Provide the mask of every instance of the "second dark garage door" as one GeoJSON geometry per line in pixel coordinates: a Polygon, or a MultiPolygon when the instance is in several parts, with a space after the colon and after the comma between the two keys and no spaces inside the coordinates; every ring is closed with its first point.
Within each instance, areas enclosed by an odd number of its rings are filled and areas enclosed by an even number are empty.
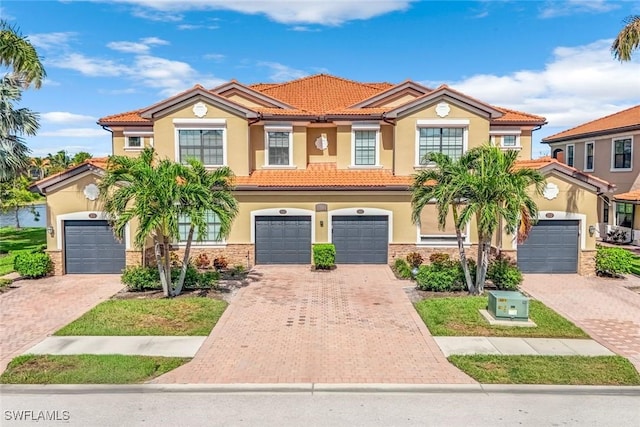
{"type": "Polygon", "coordinates": [[[542,220],[533,226],[527,240],[522,244],[518,244],[517,255],[517,264],[521,271],[527,273],[577,273],[579,241],[579,220],[542,220]]]}
{"type": "Polygon", "coordinates": [[[336,264],[386,264],[388,261],[387,257],[388,247],[388,216],[334,216],[332,220],[332,240],[336,249],[336,264]]]}
{"type": "Polygon", "coordinates": [[[112,230],[107,221],[99,220],[72,220],[64,222],[65,273],[69,274],[80,273],[92,274],[97,273],[121,273],[125,266],[125,244],[115,238],[112,230]]]}
{"type": "Polygon", "coordinates": [[[255,218],[255,238],[256,264],[311,264],[311,216],[260,216],[255,218]]]}

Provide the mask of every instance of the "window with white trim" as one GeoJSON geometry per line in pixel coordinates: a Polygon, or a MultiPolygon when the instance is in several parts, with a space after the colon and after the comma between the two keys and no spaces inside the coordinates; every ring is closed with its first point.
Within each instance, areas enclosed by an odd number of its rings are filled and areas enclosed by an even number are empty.
{"type": "Polygon", "coordinates": [[[620,203],[616,202],[616,226],[631,228],[633,221],[633,217],[634,205],[629,203],[620,203]]]}
{"type": "Polygon", "coordinates": [[[265,126],[265,166],[293,166],[293,129],[289,126],[265,126]]]}
{"type": "Polygon", "coordinates": [[[125,139],[125,148],[143,148],[143,142],[144,140],[142,136],[126,136],[125,139]]]}
{"type": "Polygon", "coordinates": [[[585,171],[593,171],[594,167],[594,142],[589,142],[585,144],[585,171]]]}
{"type": "Polygon", "coordinates": [[[613,146],[613,152],[612,169],[631,169],[632,165],[632,140],[629,136],[629,138],[614,139],[612,142],[613,146]]]}
{"type": "Polygon", "coordinates": [[[446,154],[453,160],[457,160],[462,156],[464,148],[464,133],[465,129],[460,127],[452,128],[443,128],[421,127],[418,131],[418,156],[420,165],[429,165],[427,158],[430,153],[435,152],[446,154]]]}
{"type": "MultiPolygon", "coordinates": [[[[220,235],[220,229],[221,225],[220,220],[217,214],[209,210],[206,214],[207,229],[204,240],[197,243],[221,243],[223,240],[220,235]]],[[[178,219],[179,239],[179,243],[186,243],[191,225],[190,217],[186,215],[180,215],[178,219]]],[[[193,238],[195,243],[198,237],[196,229],[193,238]]]]}
{"type": "Polygon", "coordinates": [[[575,154],[575,145],[571,144],[566,146],[566,152],[567,154],[566,159],[566,163],[567,165],[572,167],[574,166],[575,154]]]}
{"type": "Polygon", "coordinates": [[[224,165],[224,134],[227,129],[178,129],[178,143],[179,161],[184,163],[187,159],[192,158],[201,161],[204,165],[211,166],[220,166],[224,165]]]}
{"type": "Polygon", "coordinates": [[[517,145],[517,140],[516,135],[503,135],[502,138],[502,146],[505,147],[516,147],[517,145]]]}
{"type": "Polygon", "coordinates": [[[376,165],[376,149],[377,131],[373,130],[354,130],[354,165],[376,165]]]}

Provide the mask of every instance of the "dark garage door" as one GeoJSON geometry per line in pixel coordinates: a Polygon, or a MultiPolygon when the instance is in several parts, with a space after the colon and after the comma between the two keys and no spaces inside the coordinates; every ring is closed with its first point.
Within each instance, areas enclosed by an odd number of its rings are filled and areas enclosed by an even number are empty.
{"type": "Polygon", "coordinates": [[[106,221],[99,220],[91,221],[72,220],[64,222],[65,272],[69,274],[80,273],[121,273],[125,266],[125,242],[119,242],[114,236],[111,228],[106,221]]]}
{"type": "Polygon", "coordinates": [[[389,261],[387,260],[388,242],[388,216],[334,216],[332,220],[332,240],[336,249],[336,264],[385,264],[389,261]]]}
{"type": "Polygon", "coordinates": [[[261,216],[255,219],[256,264],[311,264],[311,216],[261,216]]]}
{"type": "Polygon", "coordinates": [[[522,272],[529,273],[576,273],[578,260],[579,221],[573,220],[541,220],[533,227],[527,240],[522,244],[518,245],[517,255],[518,265],[522,272]]]}

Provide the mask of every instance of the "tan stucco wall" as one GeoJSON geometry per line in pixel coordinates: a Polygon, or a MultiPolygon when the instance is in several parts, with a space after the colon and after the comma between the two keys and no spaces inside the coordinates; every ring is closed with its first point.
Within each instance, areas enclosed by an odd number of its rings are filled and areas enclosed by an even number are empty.
{"type": "Polygon", "coordinates": [[[397,122],[395,130],[395,163],[394,167],[396,175],[410,175],[414,173],[414,167],[417,163],[416,154],[416,146],[417,142],[416,138],[417,122],[420,119],[435,119],[445,121],[451,119],[465,119],[469,120],[468,132],[468,144],[467,149],[482,145],[489,141],[489,120],[470,111],[462,108],[448,101],[451,110],[446,118],[440,118],[435,111],[435,106],[443,99],[438,99],[433,102],[422,109],[409,115],[400,118],[397,122]]]}
{"type": "Polygon", "coordinates": [[[226,97],[228,99],[232,101],[250,108],[259,107],[264,107],[264,105],[246,97],[236,94],[235,95],[231,95],[226,97]]]}
{"type": "Polygon", "coordinates": [[[187,118],[196,120],[192,110],[194,104],[198,102],[205,102],[208,110],[206,116],[202,119],[225,119],[227,136],[227,164],[237,176],[245,176],[249,175],[249,166],[248,129],[246,119],[210,104],[197,98],[191,103],[180,109],[156,119],[154,123],[154,146],[160,158],[167,158],[175,160],[177,145],[175,127],[173,123],[173,118],[187,118]]]}
{"type": "MultiPolygon", "coordinates": [[[[596,225],[598,221],[597,210],[598,203],[596,194],[575,183],[572,183],[553,174],[549,174],[546,178],[547,183],[552,183],[558,186],[559,194],[554,199],[549,200],[542,196],[535,196],[534,199],[540,212],[556,212],[553,218],[548,218],[543,215],[540,219],[563,219],[559,213],[566,212],[586,215],[585,232],[585,247],[581,250],[595,250],[596,240],[596,236],[589,235],[588,230],[590,225],[596,225]]],[[[513,235],[502,234],[502,248],[506,250],[510,250],[514,248],[512,244],[513,240],[513,235]]],[[[571,217],[565,219],[579,219],[581,218],[571,217]]]]}
{"type": "Polygon", "coordinates": [[[306,147],[308,158],[308,163],[336,162],[337,156],[337,129],[334,127],[331,128],[327,127],[325,128],[307,128],[307,142],[306,147]],[[316,147],[315,142],[322,134],[326,135],[328,146],[326,150],[321,150],[316,147]]]}
{"type": "Polygon", "coordinates": [[[398,97],[384,102],[377,103],[374,105],[379,106],[394,107],[402,105],[415,99],[418,96],[411,94],[405,94],[398,97]]]}

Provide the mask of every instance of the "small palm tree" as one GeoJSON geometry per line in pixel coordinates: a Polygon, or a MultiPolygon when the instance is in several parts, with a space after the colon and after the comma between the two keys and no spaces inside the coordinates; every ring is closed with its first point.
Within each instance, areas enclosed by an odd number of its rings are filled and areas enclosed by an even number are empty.
{"type": "Polygon", "coordinates": [[[30,163],[31,167],[38,171],[38,179],[40,180],[47,176],[49,165],[49,161],[47,158],[37,157],[32,157],[30,163]]]}
{"type": "Polygon", "coordinates": [[[49,153],[46,157],[49,162],[50,173],[57,173],[63,171],[72,166],[72,160],[68,154],[65,150],[61,150],[53,154],[49,153]]]}
{"type": "Polygon", "coordinates": [[[477,264],[478,271],[476,277],[475,294],[483,294],[490,253],[492,239],[498,230],[502,221],[505,225],[505,231],[510,234],[517,234],[518,242],[523,242],[537,218],[538,210],[531,193],[541,195],[543,190],[544,178],[537,170],[525,168],[517,168],[516,163],[518,152],[514,151],[503,151],[498,147],[486,145],[471,150],[464,155],[471,158],[469,162],[470,168],[469,173],[465,174],[459,185],[464,186],[467,203],[461,211],[459,220],[461,224],[465,224],[475,218],[477,226],[479,246],[477,264]]]}
{"type": "Polygon", "coordinates": [[[416,224],[420,223],[421,214],[425,206],[435,201],[438,213],[438,224],[440,229],[445,230],[447,217],[450,210],[452,212],[460,259],[464,274],[467,288],[470,293],[474,293],[475,286],[472,281],[465,253],[462,229],[466,224],[460,222],[459,213],[460,206],[464,203],[466,189],[462,184],[469,167],[470,156],[465,156],[456,162],[446,155],[441,153],[430,153],[427,158],[428,162],[434,163],[434,167],[423,170],[415,174],[411,188],[412,196],[412,221],[416,224]]]}
{"type": "Polygon", "coordinates": [[[614,40],[611,50],[615,58],[621,61],[630,61],[632,56],[632,52],[638,49],[640,45],[640,15],[633,15],[628,17],[624,21],[625,25],[614,40]]]}
{"type": "Polygon", "coordinates": [[[81,164],[87,160],[92,158],[93,157],[90,153],[81,151],[77,153],[72,157],[70,162],[72,166],[76,166],[81,164]]]}
{"type": "Polygon", "coordinates": [[[153,148],[146,148],[139,157],[112,156],[109,161],[106,174],[100,184],[101,196],[104,203],[104,208],[112,222],[116,235],[122,238],[127,224],[134,218],[140,222],[134,240],[137,247],[144,248],[148,238],[153,240],[155,257],[163,289],[165,296],[175,296],[181,291],[188,262],[188,253],[185,257],[184,269],[176,287],[172,286],[169,247],[171,242],[179,240],[180,236],[178,222],[181,215],[188,215],[192,224],[187,243],[189,249],[195,230],[200,237],[206,235],[206,210],[212,210],[218,214],[222,223],[220,235],[226,236],[230,229],[232,220],[237,210],[237,205],[230,192],[231,171],[227,168],[213,172],[207,172],[200,163],[193,161],[188,165],[179,164],[166,159],[156,161],[153,148]]]}
{"type": "Polygon", "coordinates": [[[6,20],[0,20],[0,66],[12,68],[14,74],[21,78],[22,87],[28,87],[32,82],[36,88],[40,88],[43,80],[46,76],[46,72],[38,54],[33,44],[29,41],[27,37],[23,36],[17,28],[8,24],[6,20]]]}

